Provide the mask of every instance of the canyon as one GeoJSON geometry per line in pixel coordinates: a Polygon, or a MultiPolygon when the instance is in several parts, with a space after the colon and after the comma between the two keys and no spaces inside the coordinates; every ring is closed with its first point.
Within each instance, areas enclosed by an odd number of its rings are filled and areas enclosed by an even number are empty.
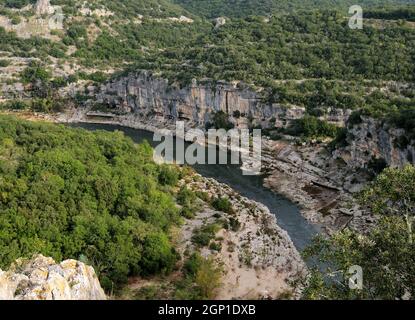
{"type": "MultiPolygon", "coordinates": [[[[300,206],[304,216],[312,222],[321,224],[328,234],[350,226],[362,231],[374,222],[374,218],[366,213],[356,202],[354,195],[362,190],[371,178],[369,164],[374,159],[393,167],[402,167],[408,163],[415,163],[414,140],[405,146],[397,146],[396,141],[406,134],[404,130],[395,128],[381,121],[368,117],[363,117],[361,122],[350,127],[343,144],[333,150],[328,149],[326,142],[314,141],[307,143],[299,143],[297,138],[282,134],[280,139],[275,141],[264,136],[262,144],[263,166],[266,175],[265,186],[286,197],[300,206]]],[[[180,87],[145,71],[118,77],[113,80],[95,87],[89,87],[85,90],[74,87],[67,89],[60,94],[74,97],[80,94],[86,97],[82,107],[74,108],[58,117],[58,122],[84,122],[112,124],[155,132],[164,132],[175,129],[176,121],[184,121],[186,129],[198,128],[203,130],[210,124],[216,112],[223,112],[236,128],[287,128],[294,121],[303,117],[306,113],[305,108],[264,102],[260,94],[242,83],[217,83],[193,81],[189,86],[180,87]]],[[[342,127],[347,126],[352,110],[332,109],[319,118],[342,127]]]]}

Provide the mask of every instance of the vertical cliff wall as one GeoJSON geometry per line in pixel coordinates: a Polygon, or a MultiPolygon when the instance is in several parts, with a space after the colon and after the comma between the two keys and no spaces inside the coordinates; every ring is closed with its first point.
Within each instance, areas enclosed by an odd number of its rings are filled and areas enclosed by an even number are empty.
{"type": "Polygon", "coordinates": [[[387,165],[394,167],[402,167],[406,164],[415,164],[415,141],[408,141],[405,130],[392,127],[386,122],[367,117],[362,117],[362,122],[348,129],[348,133],[346,141],[346,146],[335,151],[333,156],[343,159],[349,167],[363,168],[367,167],[369,163],[375,159],[384,160],[387,165]]]}
{"type": "Polygon", "coordinates": [[[221,111],[229,115],[231,120],[238,127],[245,127],[251,124],[256,125],[260,124],[267,127],[280,118],[282,126],[292,119],[302,118],[306,109],[299,107],[288,108],[278,104],[265,103],[256,92],[241,84],[233,84],[222,82],[214,83],[199,83],[194,81],[191,85],[181,88],[169,84],[168,80],[154,77],[145,71],[120,78],[103,85],[99,89],[95,97],[95,102],[124,113],[133,113],[139,115],[144,119],[158,117],[165,120],[183,120],[194,126],[203,128],[211,119],[214,113],[221,111]]]}

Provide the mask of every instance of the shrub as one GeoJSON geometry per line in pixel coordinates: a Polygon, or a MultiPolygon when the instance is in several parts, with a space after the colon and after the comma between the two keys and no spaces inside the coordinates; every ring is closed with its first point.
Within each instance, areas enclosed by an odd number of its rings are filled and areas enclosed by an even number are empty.
{"type": "Polygon", "coordinates": [[[198,270],[203,262],[203,259],[199,253],[193,253],[186,261],[184,264],[183,269],[185,271],[186,275],[189,275],[193,277],[196,276],[198,270]]]}
{"type": "Polygon", "coordinates": [[[203,262],[200,267],[196,275],[195,281],[201,292],[202,297],[205,299],[213,299],[215,296],[216,290],[220,287],[221,283],[222,270],[215,264],[214,259],[210,257],[203,262]]]}
{"type": "Polygon", "coordinates": [[[30,83],[34,83],[38,81],[42,82],[46,82],[50,79],[51,75],[49,71],[48,71],[38,62],[36,62],[32,61],[29,65],[21,74],[21,78],[22,82],[26,84],[30,83]]]}
{"type": "Polygon", "coordinates": [[[218,242],[211,242],[209,246],[209,249],[215,251],[220,252],[222,248],[222,245],[218,242]]]}
{"type": "Polygon", "coordinates": [[[222,129],[229,130],[234,128],[234,124],[232,124],[229,120],[229,115],[222,111],[217,111],[213,116],[212,123],[207,125],[209,126],[207,127],[218,129],[222,129]]]}
{"type": "Polygon", "coordinates": [[[0,67],[6,67],[10,65],[10,61],[9,60],[1,59],[0,60],[0,67]]]}
{"type": "Polygon", "coordinates": [[[229,222],[229,226],[232,231],[236,232],[240,229],[241,225],[241,224],[238,219],[231,217],[230,216],[229,222]]]}
{"type": "Polygon", "coordinates": [[[362,123],[361,112],[359,111],[355,111],[350,115],[348,119],[347,124],[350,127],[352,127],[361,123],[362,123]]]}
{"type": "Polygon", "coordinates": [[[233,211],[232,205],[229,199],[225,197],[219,197],[215,199],[214,199],[212,203],[212,207],[217,210],[220,211],[227,213],[232,213],[233,211]]]}
{"type": "Polygon", "coordinates": [[[185,186],[182,186],[180,190],[177,195],[177,203],[183,206],[192,207],[196,199],[196,195],[193,191],[189,189],[185,186]]]}
{"type": "Polygon", "coordinates": [[[160,166],[160,167],[158,179],[160,184],[165,185],[174,186],[178,183],[179,175],[177,168],[173,166],[165,165],[160,166]]]}
{"type": "Polygon", "coordinates": [[[207,246],[209,245],[211,240],[215,238],[216,233],[219,231],[220,227],[216,224],[209,224],[195,230],[193,235],[192,237],[192,241],[193,243],[203,247],[203,246],[207,246]]]}
{"type": "Polygon", "coordinates": [[[297,136],[301,136],[305,138],[311,138],[328,137],[335,138],[338,132],[339,128],[334,125],[327,122],[319,119],[313,116],[306,115],[302,119],[294,120],[291,126],[287,129],[287,133],[293,135],[297,136]]]}

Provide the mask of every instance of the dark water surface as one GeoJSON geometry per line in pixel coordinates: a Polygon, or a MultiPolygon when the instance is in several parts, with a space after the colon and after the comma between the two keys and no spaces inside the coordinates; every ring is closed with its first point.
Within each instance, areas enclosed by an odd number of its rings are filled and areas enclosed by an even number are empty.
{"type": "MultiPolygon", "coordinates": [[[[297,248],[300,251],[310,244],[311,240],[319,231],[319,227],[308,222],[301,214],[297,206],[285,198],[271,191],[263,186],[263,177],[259,176],[247,176],[242,174],[242,171],[238,165],[193,165],[192,167],[200,174],[205,177],[212,178],[228,185],[247,198],[261,203],[268,207],[269,209],[277,218],[278,225],[285,230],[286,230],[297,248]]],[[[89,130],[123,131],[126,136],[132,138],[137,144],[146,140],[154,147],[159,143],[153,141],[153,133],[147,131],[128,128],[119,126],[103,124],[92,124],[80,123],[78,124],[72,124],[73,127],[80,127],[89,130]]],[[[216,148],[213,146],[206,148],[216,148]]]]}

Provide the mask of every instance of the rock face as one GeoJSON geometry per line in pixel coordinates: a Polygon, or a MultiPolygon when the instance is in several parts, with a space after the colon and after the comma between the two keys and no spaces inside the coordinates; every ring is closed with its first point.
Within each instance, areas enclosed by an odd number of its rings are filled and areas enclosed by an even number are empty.
{"type": "MultiPolygon", "coordinates": [[[[153,76],[148,71],[143,71],[122,77],[102,85],[98,88],[88,88],[92,104],[104,105],[106,110],[113,110],[123,115],[132,115],[136,116],[146,123],[156,120],[163,124],[159,127],[165,128],[165,122],[174,123],[178,120],[185,121],[189,127],[196,127],[204,129],[215,113],[221,111],[227,114],[236,128],[245,128],[259,125],[264,128],[279,127],[286,127],[294,120],[302,118],[306,111],[304,107],[292,105],[288,106],[277,103],[271,103],[267,101],[258,93],[243,83],[219,81],[215,83],[208,81],[199,81],[193,80],[191,84],[181,88],[165,79],[153,76]]],[[[348,118],[351,112],[340,110],[330,110],[324,119],[342,125],[348,118]]]]}
{"type": "Polygon", "coordinates": [[[386,123],[382,123],[372,118],[364,117],[361,123],[350,129],[348,134],[346,147],[336,150],[334,156],[345,161],[349,167],[362,168],[366,168],[369,162],[373,159],[383,159],[387,165],[394,167],[402,167],[406,164],[415,164],[415,141],[407,141],[404,130],[400,129],[392,128],[386,123]]]}
{"type": "Polygon", "coordinates": [[[167,80],[151,76],[148,72],[139,72],[110,82],[101,86],[92,100],[98,103],[117,110],[121,113],[139,115],[142,120],[160,118],[161,122],[169,120],[173,123],[177,120],[187,121],[191,126],[204,128],[215,112],[222,111],[229,115],[231,120],[237,127],[244,128],[251,124],[260,124],[267,128],[272,120],[280,120],[282,125],[288,124],[291,120],[301,118],[305,112],[305,108],[297,107],[288,108],[278,104],[265,103],[258,94],[243,84],[232,84],[224,82],[218,82],[217,84],[193,82],[191,85],[181,88],[171,85],[167,80]]]}
{"type": "Polygon", "coordinates": [[[67,260],[57,264],[53,259],[39,255],[34,257],[28,261],[18,259],[8,272],[0,270],[0,300],[105,300],[106,296],[98,280],[93,268],[75,260],[67,260]]]}
{"type": "Polygon", "coordinates": [[[54,10],[52,6],[51,5],[49,0],[38,0],[35,5],[35,11],[37,15],[44,15],[53,14],[54,12],[54,10]]]}

